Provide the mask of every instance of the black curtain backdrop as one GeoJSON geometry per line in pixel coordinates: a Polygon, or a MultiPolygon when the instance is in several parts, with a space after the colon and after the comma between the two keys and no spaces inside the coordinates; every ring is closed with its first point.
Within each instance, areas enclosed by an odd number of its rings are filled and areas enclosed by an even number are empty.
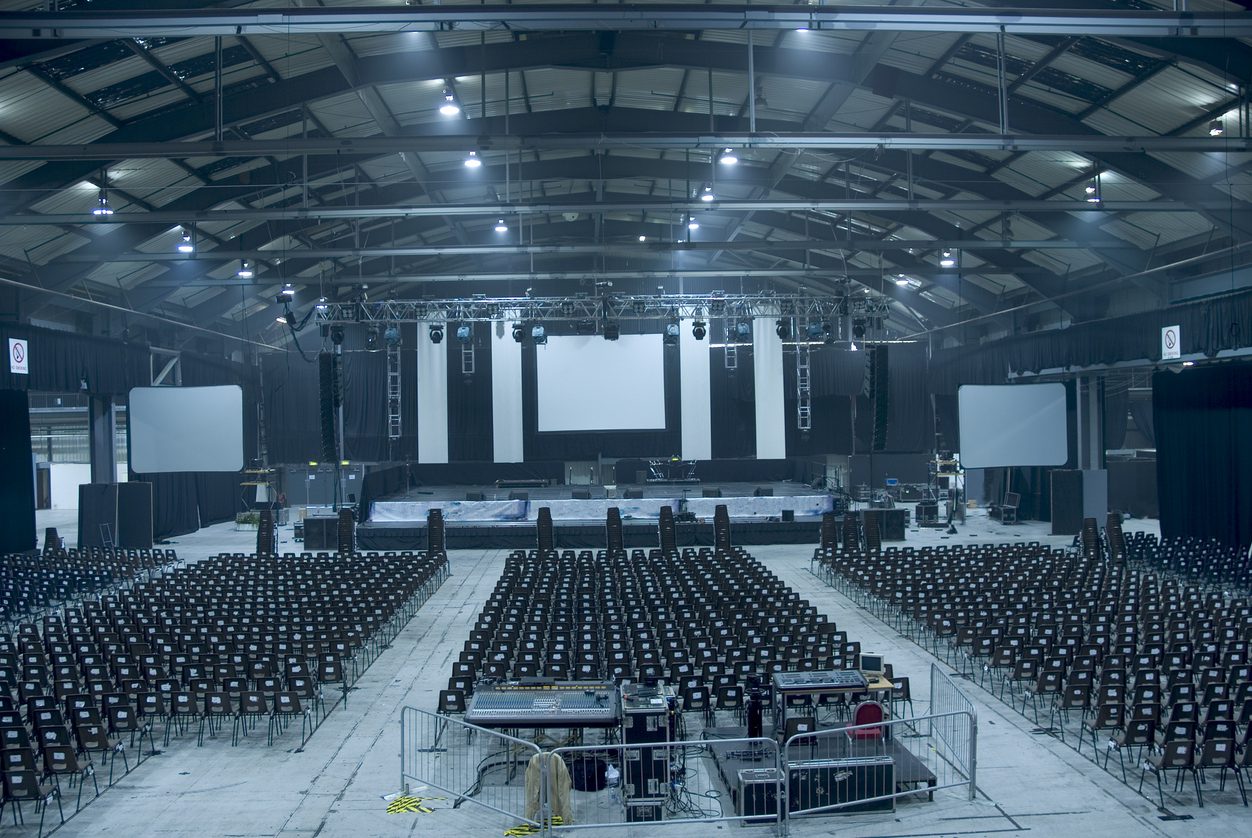
{"type": "Polygon", "coordinates": [[[9,372],[8,363],[0,364],[0,389],[10,389],[60,393],[74,393],[83,390],[82,383],[86,382],[86,392],[99,395],[124,396],[132,387],[149,385],[151,381],[149,350],[146,345],[130,344],[108,338],[89,336],[17,324],[0,323],[0,344],[7,352],[8,338],[24,338],[28,341],[29,375],[15,375],[9,372]]]}
{"type": "MultiPolygon", "coordinates": [[[[0,390],[0,510],[4,511],[0,530],[0,553],[15,553],[33,550],[36,546],[35,494],[34,490],[29,417],[29,404],[26,392],[19,390],[0,390]]],[[[7,340],[1,344],[7,353],[7,340]]]]}
{"type": "Polygon", "coordinates": [[[1111,389],[1105,381],[1104,390],[1103,417],[1103,436],[1106,450],[1114,450],[1124,448],[1127,430],[1129,409],[1129,389],[1123,384],[1111,389]]]}
{"type": "Polygon", "coordinates": [[[1156,443],[1155,425],[1152,401],[1150,397],[1141,397],[1137,396],[1129,400],[1129,410],[1135,421],[1136,426],[1148,441],[1149,447],[1155,447],[1156,443]]]}
{"type": "Polygon", "coordinates": [[[1245,546],[1252,542],[1252,364],[1243,363],[1185,370],[1182,374],[1162,371],[1153,376],[1153,407],[1157,437],[1157,458],[1161,532],[1165,538],[1189,537],[1212,538],[1226,544],[1245,546]]]}
{"type": "Polygon", "coordinates": [[[638,430],[567,432],[538,432],[537,373],[537,352],[545,351],[528,340],[522,346],[523,446],[525,460],[592,460],[598,457],[652,457],[678,454],[681,449],[681,422],[679,350],[677,345],[664,347],[663,367],[666,426],[664,430],[638,430]]]}
{"type": "Polygon", "coordinates": [[[895,452],[917,452],[931,449],[934,442],[931,405],[926,386],[928,372],[926,348],[923,344],[895,344],[890,346],[888,355],[889,399],[888,420],[885,450],[895,452]]]}
{"type": "Polygon", "coordinates": [[[492,333],[495,323],[471,323],[471,337],[474,350],[474,374],[463,374],[462,344],[452,336],[455,329],[445,338],[448,342],[448,395],[449,459],[453,462],[490,462],[493,458],[492,369],[491,363],[492,333]]]}
{"type": "MultiPolygon", "coordinates": [[[[388,440],[386,387],[387,357],[380,335],[376,351],[367,350],[365,327],[346,328],[341,369],[343,385],[345,459],[367,462],[416,460],[417,416],[416,339],[427,340],[424,327],[419,335],[413,324],[400,325],[402,342],[400,351],[402,436],[394,445],[388,440]]],[[[312,361],[307,363],[296,350],[261,356],[267,424],[267,451],[271,464],[299,464],[321,460],[317,348],[306,334],[301,338],[312,361]]]]}
{"type": "Polygon", "coordinates": [[[940,438],[939,447],[948,451],[960,451],[959,422],[959,407],[958,398],[955,393],[935,393],[933,397],[933,405],[936,422],[936,430],[940,438]]]}
{"type": "Polygon", "coordinates": [[[796,356],[794,347],[784,346],[784,377],[786,448],[789,457],[824,454],[850,454],[852,450],[852,419],[850,395],[860,390],[863,373],[863,359],[860,354],[824,346],[810,348],[811,431],[805,435],[797,427],[796,356]]]}
{"type": "Polygon", "coordinates": [[[755,390],[753,356],[750,347],[738,347],[736,353],[737,366],[733,371],[725,368],[725,349],[715,347],[709,351],[710,371],[711,450],[713,459],[727,459],[751,457],[755,456],[755,390]]]}

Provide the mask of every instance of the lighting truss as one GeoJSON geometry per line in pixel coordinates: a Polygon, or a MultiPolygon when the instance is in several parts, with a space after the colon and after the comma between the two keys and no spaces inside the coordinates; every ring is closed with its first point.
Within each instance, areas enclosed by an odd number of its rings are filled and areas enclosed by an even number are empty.
{"type": "Polygon", "coordinates": [[[675,318],[704,319],[712,307],[723,307],[743,319],[768,318],[772,320],[782,316],[818,319],[837,317],[843,311],[861,315],[886,314],[890,301],[880,297],[851,298],[843,295],[727,294],[617,294],[599,297],[585,296],[533,297],[487,297],[341,302],[330,302],[315,312],[317,321],[326,325],[381,322],[414,323],[523,321],[546,322],[613,321],[670,319],[675,318]]]}

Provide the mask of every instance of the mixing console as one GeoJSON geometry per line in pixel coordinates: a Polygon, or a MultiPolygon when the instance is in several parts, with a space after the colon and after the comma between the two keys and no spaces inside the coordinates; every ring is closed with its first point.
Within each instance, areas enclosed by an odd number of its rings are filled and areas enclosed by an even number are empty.
{"type": "Polygon", "coordinates": [[[465,722],[483,727],[498,728],[563,728],[608,727],[619,725],[621,721],[621,705],[617,690],[613,685],[596,682],[557,682],[548,684],[502,684],[477,687],[466,712],[465,722]]]}

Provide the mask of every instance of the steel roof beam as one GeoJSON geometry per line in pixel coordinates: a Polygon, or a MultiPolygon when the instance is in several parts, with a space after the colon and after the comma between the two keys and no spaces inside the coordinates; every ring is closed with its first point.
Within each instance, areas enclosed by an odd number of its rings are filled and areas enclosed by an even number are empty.
{"type": "Polygon", "coordinates": [[[355,34],[373,33],[507,30],[517,32],[588,30],[631,31],[673,31],[807,28],[820,31],[855,31],[997,33],[1028,35],[1082,35],[1102,37],[1229,38],[1252,36],[1252,15],[1245,12],[1187,12],[1156,10],[1013,9],[845,6],[709,5],[672,3],[639,5],[555,4],[516,5],[305,8],[213,9],[208,10],[0,12],[0,36],[18,40],[43,39],[264,35],[355,34]]]}

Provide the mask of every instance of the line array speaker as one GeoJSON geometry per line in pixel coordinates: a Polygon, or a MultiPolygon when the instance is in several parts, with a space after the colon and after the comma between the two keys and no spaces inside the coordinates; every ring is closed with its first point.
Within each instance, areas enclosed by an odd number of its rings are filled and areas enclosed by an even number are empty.
{"type": "Polygon", "coordinates": [[[873,424],[872,451],[883,451],[886,445],[889,405],[889,393],[888,348],[885,344],[869,348],[867,355],[867,365],[870,371],[873,424]]]}

